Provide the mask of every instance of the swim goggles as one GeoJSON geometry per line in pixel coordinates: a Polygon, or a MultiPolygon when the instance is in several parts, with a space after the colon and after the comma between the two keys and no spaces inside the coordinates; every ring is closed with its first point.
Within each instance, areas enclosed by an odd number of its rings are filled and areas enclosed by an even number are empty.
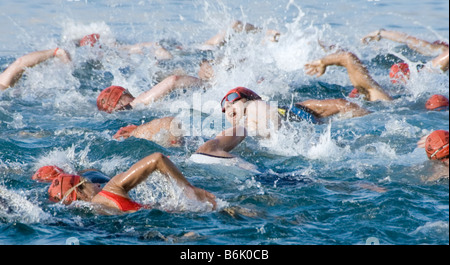
{"type": "MultiPolygon", "coordinates": [[[[433,154],[430,155],[430,158],[433,159],[434,159],[435,156],[441,151],[445,148],[448,148],[449,144],[445,144],[445,145],[436,150],[433,154]]],[[[435,158],[439,160],[445,158],[445,157],[441,158],[435,158]]]]}
{"type": "Polygon", "coordinates": [[[87,182],[87,179],[83,178],[79,183],[73,186],[73,187],[66,191],[66,192],[60,202],[63,203],[64,203],[64,202],[70,195],[74,190],[76,193],[76,189],[83,184],[87,182]]]}
{"type": "Polygon", "coordinates": [[[231,92],[224,97],[221,102],[222,112],[225,112],[225,102],[229,102],[232,103],[238,100],[246,97],[242,95],[238,92],[231,92]]]}

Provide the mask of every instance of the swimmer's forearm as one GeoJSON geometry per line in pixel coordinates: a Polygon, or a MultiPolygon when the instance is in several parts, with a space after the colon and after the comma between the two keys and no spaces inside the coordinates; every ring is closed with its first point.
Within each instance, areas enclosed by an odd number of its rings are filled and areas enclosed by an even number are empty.
{"type": "Polygon", "coordinates": [[[232,127],[227,129],[223,131],[214,139],[216,142],[217,149],[229,152],[232,150],[244,140],[247,134],[247,132],[245,128],[241,126],[235,126],[237,127],[232,127]]]}
{"type": "Polygon", "coordinates": [[[389,30],[385,30],[381,29],[379,33],[380,38],[382,38],[401,43],[406,44],[409,48],[418,52],[424,55],[432,55],[432,53],[437,51],[441,49],[441,45],[437,45],[421,39],[415,37],[402,32],[393,31],[389,30]]]}
{"type": "Polygon", "coordinates": [[[332,54],[331,54],[324,57],[320,60],[324,65],[325,66],[329,66],[333,65],[340,66],[345,66],[347,59],[347,53],[345,52],[337,52],[332,54]]]}
{"type": "Polygon", "coordinates": [[[134,108],[137,104],[141,104],[148,105],[162,98],[168,94],[175,89],[184,88],[197,85],[199,86],[204,83],[199,79],[195,77],[189,76],[183,76],[173,75],[168,77],[159,83],[149,90],[141,94],[133,100],[132,105],[134,108]]]}
{"type": "Polygon", "coordinates": [[[49,50],[32,52],[19,58],[4,71],[0,76],[0,84],[6,88],[13,86],[19,80],[26,68],[34,66],[52,57],[53,57],[54,51],[53,49],[49,50]]]}
{"type": "Polygon", "coordinates": [[[154,42],[142,42],[144,43],[140,43],[132,45],[126,45],[120,46],[120,48],[129,52],[130,53],[143,53],[143,49],[146,48],[151,50],[157,59],[161,60],[165,60],[172,59],[173,55],[159,44],[160,43],[154,42]]]}
{"type": "Polygon", "coordinates": [[[353,86],[358,89],[359,92],[365,95],[366,99],[370,101],[381,100],[391,100],[391,98],[382,88],[371,76],[368,70],[356,55],[350,52],[340,51],[333,54],[327,56],[321,59],[322,63],[326,65],[336,65],[346,67],[350,80],[353,86]]]}

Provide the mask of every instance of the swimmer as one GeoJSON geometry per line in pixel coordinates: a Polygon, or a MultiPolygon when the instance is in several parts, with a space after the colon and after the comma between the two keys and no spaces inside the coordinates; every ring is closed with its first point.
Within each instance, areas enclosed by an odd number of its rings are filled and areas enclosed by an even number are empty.
{"type": "Polygon", "coordinates": [[[56,48],[57,49],[52,49],[32,52],[21,57],[15,60],[4,72],[0,74],[0,90],[5,90],[10,87],[13,87],[20,79],[22,75],[26,69],[37,65],[54,57],[58,58],[62,63],[68,63],[72,60],[68,52],[62,49],[56,48]]]}
{"type": "MultiPolygon", "coordinates": [[[[156,59],[161,60],[168,60],[173,59],[173,55],[158,43],[154,42],[146,42],[130,45],[125,45],[114,42],[111,46],[122,50],[126,51],[131,54],[142,54],[146,51],[148,51],[155,56],[156,59]]],[[[85,36],[77,43],[79,47],[87,46],[94,47],[96,46],[101,48],[103,43],[101,43],[100,38],[100,34],[95,33],[85,36]]]]}
{"type": "Polygon", "coordinates": [[[164,118],[155,119],[139,126],[135,125],[129,125],[125,127],[120,128],[113,138],[117,140],[122,139],[126,139],[130,137],[145,139],[166,147],[170,146],[175,147],[181,146],[183,140],[183,136],[180,128],[181,124],[175,117],[162,117],[164,118]]]}
{"type": "Polygon", "coordinates": [[[370,75],[367,69],[355,54],[342,50],[338,50],[338,51],[315,61],[306,64],[305,68],[307,75],[315,75],[318,77],[322,76],[325,72],[327,67],[333,65],[346,67],[351,82],[359,94],[364,95],[365,99],[369,101],[375,101],[379,100],[386,101],[391,101],[392,99],[384,90],[370,75]]]}
{"type": "Polygon", "coordinates": [[[188,88],[196,86],[198,87],[204,85],[204,81],[192,76],[182,75],[171,75],[147,91],[142,93],[136,97],[135,97],[123,87],[119,86],[111,86],[101,91],[97,99],[97,106],[100,111],[111,113],[115,111],[132,109],[140,105],[148,105],[162,98],[174,90],[184,88],[188,88]]]}
{"type": "Polygon", "coordinates": [[[320,119],[338,114],[348,114],[352,117],[357,117],[366,115],[371,113],[356,104],[343,99],[308,100],[296,103],[289,107],[284,108],[280,108],[272,106],[262,99],[259,95],[247,88],[242,87],[238,87],[229,91],[221,101],[221,106],[227,120],[231,123],[233,127],[241,125],[253,133],[264,138],[270,138],[271,128],[277,130],[281,127],[280,118],[295,120],[305,120],[311,122],[320,122],[320,119]]]}
{"type": "Polygon", "coordinates": [[[421,54],[428,56],[432,56],[438,53],[440,54],[433,58],[430,62],[432,68],[440,69],[443,73],[449,70],[449,45],[441,41],[436,41],[432,43],[409,35],[405,33],[394,31],[381,29],[367,35],[362,38],[362,43],[367,44],[371,41],[379,41],[382,39],[386,39],[397,42],[405,44],[411,49],[421,54]]]}
{"type": "Polygon", "coordinates": [[[167,157],[160,153],[155,153],[144,158],[133,165],[126,171],[115,176],[102,188],[99,184],[93,183],[86,178],[76,175],[62,174],[52,181],[52,183],[48,190],[50,200],[54,202],[61,202],[67,205],[76,200],[80,200],[93,203],[100,211],[106,213],[110,210],[114,210],[123,213],[132,213],[144,208],[148,208],[150,206],[142,205],[134,201],[129,197],[128,193],[139,184],[147,179],[153,172],[158,171],[167,178],[175,180],[176,184],[181,188],[186,196],[190,199],[211,204],[213,211],[216,207],[216,203],[214,195],[202,189],[193,186],[188,181],[174,164],[167,157]]]}
{"type": "Polygon", "coordinates": [[[442,162],[437,165],[432,176],[427,181],[435,181],[444,178],[449,178],[449,132],[445,130],[437,130],[421,138],[417,143],[417,147],[421,148],[425,148],[426,153],[429,160],[442,162]]]}

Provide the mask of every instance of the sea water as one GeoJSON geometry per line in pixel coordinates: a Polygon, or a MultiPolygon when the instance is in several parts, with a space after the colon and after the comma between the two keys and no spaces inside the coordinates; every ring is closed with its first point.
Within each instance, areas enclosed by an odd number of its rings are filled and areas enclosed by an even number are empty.
{"type": "Polygon", "coordinates": [[[17,58],[29,52],[60,47],[70,52],[74,63],[66,66],[53,59],[27,70],[17,85],[0,93],[0,244],[65,244],[74,240],[81,244],[196,244],[282,244],[332,245],[363,244],[374,238],[381,244],[449,244],[449,181],[425,182],[436,165],[428,160],[423,149],[417,148],[416,143],[422,136],[436,129],[449,130],[449,111],[427,112],[423,106],[431,94],[449,95],[448,73],[412,73],[410,82],[400,87],[390,84],[388,74],[390,65],[401,59],[413,65],[432,59],[413,52],[405,46],[385,40],[364,46],[360,41],[363,36],[381,28],[402,31],[430,41],[449,41],[449,1],[318,1],[280,0],[274,1],[178,0],[106,1],[70,0],[0,1],[1,18],[0,67],[1,72],[17,58]],[[224,119],[218,105],[225,92],[237,86],[246,86],[281,106],[308,99],[343,98],[353,89],[344,68],[332,67],[320,79],[306,75],[304,65],[327,54],[318,46],[318,40],[350,50],[365,63],[371,74],[395,99],[391,102],[366,102],[361,99],[348,99],[372,111],[369,115],[358,118],[335,117],[321,125],[312,125],[305,122],[293,123],[283,127],[275,140],[267,141],[248,136],[232,153],[257,166],[259,173],[231,168],[207,166],[190,162],[189,157],[200,145],[229,125],[224,119]],[[213,211],[205,205],[187,200],[173,184],[153,175],[130,194],[137,201],[154,204],[156,208],[125,215],[99,216],[88,203],[76,202],[69,206],[50,203],[47,196],[48,184],[34,182],[30,177],[40,166],[54,164],[72,173],[87,168],[96,168],[111,176],[124,171],[140,159],[154,152],[160,152],[170,157],[191,183],[216,194],[219,208],[213,211]],[[177,92],[148,107],[112,114],[100,113],[96,106],[96,97],[101,90],[111,85],[122,85],[135,95],[146,91],[171,72],[180,71],[196,77],[201,59],[214,59],[223,58],[216,66],[216,80],[208,90],[177,92]],[[144,123],[163,116],[177,116],[187,124],[187,141],[180,147],[164,147],[147,140],[131,138],[120,142],[111,138],[121,126],[144,123]],[[92,50],[75,47],[74,41],[90,33],[100,33],[103,40],[129,44],[156,40],[174,54],[174,60],[159,63],[147,54],[127,56],[113,50],[92,50]],[[205,50],[202,43],[231,24],[237,18],[265,29],[275,29],[281,33],[278,43],[264,42],[264,33],[236,34],[224,47],[211,51],[205,50]]]}

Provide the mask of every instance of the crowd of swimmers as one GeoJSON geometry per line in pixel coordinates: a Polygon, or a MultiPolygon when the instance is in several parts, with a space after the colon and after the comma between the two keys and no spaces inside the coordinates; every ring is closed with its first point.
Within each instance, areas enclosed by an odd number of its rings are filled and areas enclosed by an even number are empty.
{"type": "MultiPolygon", "coordinates": [[[[346,117],[359,117],[370,114],[370,111],[344,98],[312,99],[294,103],[289,106],[272,106],[259,95],[247,87],[236,87],[225,93],[220,103],[222,111],[231,126],[200,146],[191,158],[197,162],[229,164],[250,169],[243,159],[235,156],[230,152],[250,134],[258,138],[269,138],[283,126],[283,120],[298,121],[306,121],[319,124],[333,115],[346,115],[346,117]]],[[[76,200],[91,202],[98,211],[107,214],[134,212],[143,208],[151,208],[151,205],[143,205],[130,199],[129,192],[155,171],[161,172],[159,176],[172,179],[183,191],[187,198],[209,204],[212,210],[217,208],[216,196],[203,189],[193,186],[171,160],[161,153],[153,153],[135,163],[127,170],[112,177],[107,176],[95,169],[86,169],[73,175],[54,165],[43,166],[37,170],[32,179],[50,184],[48,191],[50,201],[69,204],[76,200]]],[[[130,110],[139,106],[149,105],[176,90],[197,87],[208,87],[215,78],[213,62],[203,60],[197,77],[186,75],[170,75],[148,90],[138,95],[132,95],[125,87],[113,85],[102,90],[97,97],[97,110],[108,113],[130,110]]],[[[391,101],[392,97],[371,76],[367,68],[354,53],[334,46],[328,46],[318,43],[330,54],[304,65],[305,73],[318,78],[323,75],[330,66],[345,67],[354,89],[348,94],[349,98],[360,97],[368,101],[391,101]]],[[[433,59],[419,67],[417,71],[447,72],[449,63],[449,44],[440,41],[430,42],[399,32],[381,29],[362,37],[363,44],[384,39],[405,44],[411,49],[433,59]]],[[[179,146],[183,144],[183,135],[172,133],[171,128],[179,126],[176,117],[162,117],[140,125],[131,125],[121,128],[113,137],[118,140],[133,137],[146,139],[165,146],[179,146]],[[161,138],[154,137],[162,132],[166,135],[161,138]]],[[[13,62],[0,75],[0,90],[5,90],[15,85],[27,68],[31,67],[53,58],[67,64],[72,60],[69,52],[60,48],[28,53],[13,62]]],[[[417,146],[425,149],[424,155],[443,165],[446,170],[437,172],[432,179],[448,178],[449,156],[449,131],[436,127],[429,135],[425,135],[417,142],[417,146]]],[[[149,42],[132,45],[112,44],[113,48],[125,50],[130,53],[150,52],[157,60],[171,60],[174,56],[158,43],[149,42]]],[[[237,21],[230,26],[231,30],[222,31],[204,43],[211,46],[225,45],[232,32],[257,32],[261,29],[250,24],[237,21]]],[[[392,65],[389,75],[392,83],[404,83],[409,82],[411,69],[407,63],[402,62],[392,65]]],[[[437,94],[430,97],[424,106],[429,111],[448,111],[449,102],[447,97],[437,94]]],[[[77,46],[96,47],[101,48],[106,44],[101,41],[101,34],[94,33],[86,36],[77,42],[77,46]]],[[[279,42],[280,33],[273,30],[267,30],[267,38],[273,42],[279,42]]]]}

